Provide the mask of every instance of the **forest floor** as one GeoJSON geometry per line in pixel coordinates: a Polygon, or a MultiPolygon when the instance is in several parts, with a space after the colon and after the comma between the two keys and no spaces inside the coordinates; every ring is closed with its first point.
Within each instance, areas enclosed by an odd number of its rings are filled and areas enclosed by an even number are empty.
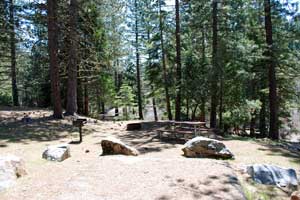
{"type": "Polygon", "coordinates": [[[226,161],[209,159],[189,159],[182,156],[182,142],[171,140],[159,140],[156,133],[149,121],[149,129],[138,131],[126,131],[126,122],[106,122],[90,120],[84,128],[84,136],[82,144],[70,144],[72,157],[60,163],[46,161],[41,158],[45,148],[49,145],[76,141],[78,136],[77,129],[72,126],[70,119],[55,121],[51,119],[49,110],[24,110],[20,111],[0,111],[0,155],[13,154],[24,159],[28,175],[18,180],[16,185],[7,191],[0,193],[1,200],[86,200],[138,200],[205,199],[289,199],[289,194],[275,187],[254,184],[242,170],[247,164],[262,163],[272,164],[296,169],[299,174],[300,155],[289,151],[276,144],[266,140],[257,140],[235,137],[222,140],[235,155],[235,159],[226,161]],[[100,143],[103,138],[112,136],[118,138],[130,145],[137,148],[142,154],[137,157],[115,156],[100,156],[102,152],[100,143]],[[25,111],[32,117],[32,122],[26,124],[21,121],[25,111]]]}

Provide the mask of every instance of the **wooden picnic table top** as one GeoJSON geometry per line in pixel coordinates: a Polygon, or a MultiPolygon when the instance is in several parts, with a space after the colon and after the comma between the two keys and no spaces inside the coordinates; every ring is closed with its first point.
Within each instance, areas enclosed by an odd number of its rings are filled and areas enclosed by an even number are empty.
{"type": "Polygon", "coordinates": [[[203,122],[191,121],[171,121],[171,123],[177,124],[181,125],[179,124],[193,125],[205,125],[206,123],[207,122],[203,122]]]}

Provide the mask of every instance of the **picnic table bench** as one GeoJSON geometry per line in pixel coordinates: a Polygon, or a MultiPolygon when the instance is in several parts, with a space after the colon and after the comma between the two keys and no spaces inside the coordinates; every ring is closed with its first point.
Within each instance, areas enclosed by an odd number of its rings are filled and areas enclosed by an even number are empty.
{"type": "Polygon", "coordinates": [[[184,137],[187,135],[193,135],[196,137],[199,133],[200,135],[201,127],[205,127],[206,123],[204,122],[198,122],[180,121],[170,121],[168,126],[163,128],[157,129],[158,134],[159,138],[162,138],[165,132],[170,133],[175,136],[176,139],[178,135],[182,135],[184,137]]]}

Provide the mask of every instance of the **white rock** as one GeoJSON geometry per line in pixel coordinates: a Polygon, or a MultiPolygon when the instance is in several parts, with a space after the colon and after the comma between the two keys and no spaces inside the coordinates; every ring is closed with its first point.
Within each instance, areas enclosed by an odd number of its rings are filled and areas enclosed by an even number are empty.
{"type": "Polygon", "coordinates": [[[254,181],[261,184],[272,185],[276,185],[280,187],[297,187],[298,185],[296,171],[293,169],[286,169],[276,166],[272,165],[260,164],[254,164],[256,165],[248,166],[247,169],[247,173],[251,176],[254,181]]]}
{"type": "Polygon", "coordinates": [[[71,157],[70,152],[70,148],[68,144],[59,144],[61,145],[56,145],[48,146],[47,148],[43,153],[42,157],[47,160],[52,161],[56,161],[61,162],[70,157],[71,157]]]}
{"type": "Polygon", "coordinates": [[[226,146],[221,142],[220,141],[204,137],[195,137],[187,142],[182,149],[186,157],[192,157],[213,158],[219,158],[226,159],[233,158],[234,156],[226,146]]]}
{"type": "Polygon", "coordinates": [[[121,141],[115,138],[108,138],[101,141],[102,151],[103,149],[103,155],[119,154],[136,156],[140,153],[136,150],[136,149],[125,144],[121,141]]]}
{"type": "Polygon", "coordinates": [[[25,169],[24,162],[23,160],[18,157],[11,155],[7,155],[9,156],[0,156],[0,191],[6,189],[15,184],[16,179],[27,174],[25,169]]]}

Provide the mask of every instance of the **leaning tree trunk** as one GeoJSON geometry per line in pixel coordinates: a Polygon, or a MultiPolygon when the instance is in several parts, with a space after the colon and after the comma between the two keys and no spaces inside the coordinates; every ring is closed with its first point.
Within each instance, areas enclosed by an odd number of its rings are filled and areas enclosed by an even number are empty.
{"type": "Polygon", "coordinates": [[[54,118],[59,119],[63,118],[62,117],[62,107],[61,103],[60,84],[59,76],[58,57],[58,36],[57,15],[57,0],[47,0],[48,16],[48,43],[50,62],[50,68],[51,90],[52,96],[53,110],[53,114],[54,118]]]}
{"type": "Polygon", "coordinates": [[[136,43],[136,65],[137,75],[136,73],[137,79],[137,87],[138,103],[139,119],[142,120],[143,118],[142,102],[141,87],[140,67],[140,61],[139,44],[139,37],[138,20],[138,9],[137,0],[135,0],[135,25],[136,43]]]}
{"type": "Polygon", "coordinates": [[[10,34],[11,60],[11,77],[12,91],[13,105],[15,106],[19,106],[18,96],[18,92],[16,76],[16,48],[15,29],[14,10],[14,5],[13,0],[10,0],[9,3],[10,3],[9,8],[9,12],[10,30],[10,34]]]}
{"type": "Polygon", "coordinates": [[[78,8],[78,4],[77,0],[70,0],[70,6],[69,27],[69,38],[70,42],[69,51],[68,72],[68,79],[67,98],[67,102],[66,115],[74,115],[77,111],[77,69],[78,65],[77,56],[77,30],[78,8]]]}
{"type": "Polygon", "coordinates": [[[264,0],[265,20],[265,27],[266,37],[267,49],[265,53],[265,54],[267,58],[267,67],[269,71],[268,75],[269,77],[269,98],[270,120],[270,124],[269,137],[274,140],[278,140],[279,138],[278,121],[278,102],[277,91],[276,70],[276,65],[274,60],[273,43],[272,23],[271,12],[271,7],[270,0],[264,0]]]}
{"type": "Polygon", "coordinates": [[[217,113],[217,101],[218,103],[217,94],[217,84],[216,80],[218,80],[217,75],[218,62],[217,58],[218,44],[218,10],[217,8],[218,4],[217,0],[213,0],[213,5],[212,3],[213,9],[213,44],[212,49],[213,47],[212,58],[212,64],[213,66],[211,80],[211,104],[210,123],[210,127],[212,128],[216,128],[217,122],[217,117],[216,119],[217,113]]]}
{"type": "Polygon", "coordinates": [[[181,119],[181,89],[182,85],[181,58],[181,40],[180,31],[181,33],[180,26],[180,9],[179,0],[175,0],[176,19],[176,61],[177,66],[176,73],[176,91],[175,110],[175,120],[180,121],[181,119]]]}
{"type": "Polygon", "coordinates": [[[170,120],[172,120],[172,114],[170,100],[169,90],[168,83],[168,79],[166,63],[165,51],[164,44],[163,24],[162,11],[161,7],[161,3],[160,0],[159,1],[159,20],[160,36],[161,48],[162,60],[163,74],[164,84],[166,103],[166,109],[169,121],[170,120]]]}

